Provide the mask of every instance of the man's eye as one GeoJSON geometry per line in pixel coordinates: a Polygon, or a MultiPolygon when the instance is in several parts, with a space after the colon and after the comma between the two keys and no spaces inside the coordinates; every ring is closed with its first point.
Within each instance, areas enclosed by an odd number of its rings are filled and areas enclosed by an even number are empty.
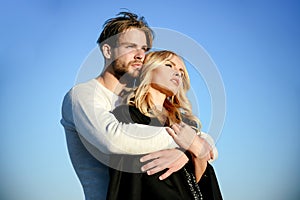
{"type": "Polygon", "coordinates": [[[165,64],[165,66],[172,68],[172,65],[170,64],[165,64]]]}
{"type": "Polygon", "coordinates": [[[150,49],[146,47],[145,47],[143,48],[142,48],[144,52],[146,52],[150,49]]]}

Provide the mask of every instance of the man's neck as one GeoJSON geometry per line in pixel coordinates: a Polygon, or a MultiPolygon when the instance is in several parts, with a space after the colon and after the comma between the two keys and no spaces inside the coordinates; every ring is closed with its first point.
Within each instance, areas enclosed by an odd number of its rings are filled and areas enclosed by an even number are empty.
{"type": "Polygon", "coordinates": [[[125,88],[126,84],[120,83],[120,81],[111,73],[107,71],[106,71],[101,74],[101,75],[96,78],[97,81],[105,87],[117,95],[119,95],[121,91],[125,88]]]}

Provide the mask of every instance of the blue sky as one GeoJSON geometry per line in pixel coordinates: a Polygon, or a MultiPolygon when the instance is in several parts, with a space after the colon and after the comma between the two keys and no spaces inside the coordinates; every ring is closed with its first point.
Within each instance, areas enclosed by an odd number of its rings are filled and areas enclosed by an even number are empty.
{"type": "MultiPolygon", "coordinates": [[[[15,200],[41,200],[64,199],[83,200],[83,194],[68,157],[63,130],[59,122],[62,98],[75,82],[77,74],[83,61],[96,46],[96,41],[105,20],[113,16],[124,8],[145,16],[150,26],[170,29],[185,34],[204,48],[217,67],[222,78],[226,93],[226,118],[222,132],[217,141],[217,147],[219,151],[219,158],[214,164],[224,199],[237,200],[267,200],[295,200],[300,198],[299,186],[300,182],[299,164],[300,116],[300,81],[299,77],[300,33],[299,15],[300,5],[297,1],[204,1],[200,0],[174,1],[123,1],[119,0],[103,3],[94,0],[86,1],[40,1],[34,0],[22,1],[13,0],[9,2],[2,1],[0,9],[1,35],[0,39],[1,45],[0,51],[1,75],[0,84],[1,120],[0,175],[0,199],[15,200]]],[[[211,117],[210,96],[204,81],[192,75],[192,81],[199,104],[200,116],[204,131],[208,129],[211,117]]]]}

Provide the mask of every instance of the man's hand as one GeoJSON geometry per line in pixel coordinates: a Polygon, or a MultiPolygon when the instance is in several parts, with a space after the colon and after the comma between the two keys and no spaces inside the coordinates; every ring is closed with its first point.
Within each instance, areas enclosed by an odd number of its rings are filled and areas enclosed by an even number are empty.
{"type": "Polygon", "coordinates": [[[166,150],[163,150],[148,154],[148,155],[144,156],[139,160],[142,162],[150,161],[148,163],[143,166],[142,166],[141,170],[143,171],[147,171],[147,175],[151,175],[161,171],[165,169],[169,169],[168,170],[158,178],[161,180],[163,180],[170,176],[173,172],[175,172],[179,170],[188,162],[188,158],[181,150],[177,149],[170,149],[166,150]]]}

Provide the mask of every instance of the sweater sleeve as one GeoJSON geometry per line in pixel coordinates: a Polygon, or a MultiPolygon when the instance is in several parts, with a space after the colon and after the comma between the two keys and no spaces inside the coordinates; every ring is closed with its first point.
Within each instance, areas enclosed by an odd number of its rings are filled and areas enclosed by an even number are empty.
{"type": "Polygon", "coordinates": [[[204,139],[208,142],[212,149],[214,157],[212,157],[214,158],[208,161],[211,163],[216,160],[217,160],[218,156],[218,151],[215,145],[215,142],[213,138],[208,134],[204,132],[201,132],[200,137],[204,139]]]}
{"type": "Polygon", "coordinates": [[[145,126],[147,125],[128,123],[130,124],[120,123],[105,105],[105,102],[98,100],[102,98],[97,97],[97,101],[94,100],[97,94],[86,88],[82,89],[78,88],[73,88],[65,97],[62,109],[63,120],[65,124],[72,124],[81,138],[84,144],[93,155],[94,151],[98,150],[106,154],[112,153],[117,154],[143,154],[160,150],[177,147],[177,145],[163,127],[145,126]]]}

